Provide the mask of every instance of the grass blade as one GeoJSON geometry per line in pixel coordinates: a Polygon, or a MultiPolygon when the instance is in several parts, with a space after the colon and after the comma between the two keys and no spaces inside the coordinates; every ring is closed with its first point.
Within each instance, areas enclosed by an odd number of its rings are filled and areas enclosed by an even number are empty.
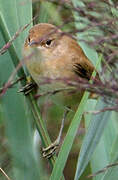
{"type": "Polygon", "coordinates": [[[83,112],[84,112],[84,108],[88,98],[89,94],[88,92],[85,92],[82,99],[77,111],[69,127],[69,129],[66,136],[60,151],[57,159],[55,163],[55,165],[53,169],[53,171],[51,175],[50,180],[60,180],[61,177],[63,172],[64,167],[70,151],[75,137],[76,135],[77,130],[79,126],[83,112]]]}
{"type": "MultiPolygon", "coordinates": [[[[21,180],[26,180],[26,179],[30,180],[34,179],[35,180],[40,180],[39,171],[41,175],[40,167],[38,163],[33,144],[33,140],[32,117],[30,109],[29,110],[26,102],[26,98],[21,94],[17,93],[19,87],[17,84],[14,88],[10,88],[5,95],[1,97],[0,101],[2,108],[2,117],[1,117],[5,127],[8,141],[9,143],[9,147],[13,160],[13,169],[14,175],[13,179],[21,180]]],[[[0,36],[0,41],[2,46],[9,41],[12,36],[19,30],[19,28],[30,22],[32,14],[32,3],[30,2],[23,6],[21,4],[21,0],[2,1],[0,0],[0,19],[1,23],[0,36]]],[[[19,62],[19,58],[21,58],[21,50],[23,45],[24,37],[26,36],[26,32],[23,32],[15,41],[7,53],[3,54],[0,58],[0,86],[3,86],[3,83],[8,81],[9,77],[14,70],[14,65],[16,66],[19,62]]],[[[20,76],[24,75],[23,70],[20,70],[20,76]]]]}
{"type": "MultiPolygon", "coordinates": [[[[78,159],[77,168],[75,176],[75,180],[78,180],[81,175],[86,167],[91,158],[92,155],[97,145],[104,130],[104,129],[108,122],[111,112],[108,111],[108,112],[101,113],[96,115],[97,116],[93,116],[91,121],[87,132],[83,141],[82,148],[81,146],[80,154],[78,159]]],[[[104,102],[99,99],[98,103],[97,104],[96,109],[102,109],[107,105],[104,102]]]]}
{"type": "MultiPolygon", "coordinates": [[[[118,142],[117,144],[118,140],[118,134],[117,130],[118,126],[117,120],[118,114],[117,112],[112,112],[112,115],[111,120],[113,125],[111,131],[113,135],[114,133],[114,136],[112,135],[114,139],[112,139],[112,144],[109,148],[108,150],[109,152],[109,158],[110,156],[109,160],[109,164],[115,163],[118,162],[118,142]]],[[[118,175],[118,165],[116,166],[110,167],[107,171],[106,170],[104,175],[103,173],[103,176],[102,180],[106,180],[117,179],[118,175]]]]}

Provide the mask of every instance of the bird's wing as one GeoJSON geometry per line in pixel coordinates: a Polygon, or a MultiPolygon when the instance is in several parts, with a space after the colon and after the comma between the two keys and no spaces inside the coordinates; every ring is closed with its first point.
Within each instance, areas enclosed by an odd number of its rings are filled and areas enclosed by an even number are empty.
{"type": "Polygon", "coordinates": [[[74,66],[74,71],[79,77],[84,78],[88,80],[90,80],[90,78],[92,74],[93,70],[94,72],[94,67],[90,66],[90,67],[85,63],[80,63],[82,64],[78,63],[75,63],[74,66]]]}

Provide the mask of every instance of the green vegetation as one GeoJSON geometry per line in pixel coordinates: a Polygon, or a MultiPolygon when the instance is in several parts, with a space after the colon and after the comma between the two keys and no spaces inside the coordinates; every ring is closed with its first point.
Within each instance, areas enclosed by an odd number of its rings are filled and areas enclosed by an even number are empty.
{"type": "MultiPolygon", "coordinates": [[[[107,89],[108,81],[101,89],[99,99],[89,99],[90,92],[85,91],[76,113],[71,112],[65,122],[63,134],[63,142],[59,150],[58,156],[55,155],[48,160],[44,159],[40,150],[42,146],[47,147],[51,141],[55,140],[58,135],[59,130],[64,111],[64,108],[56,104],[51,104],[50,99],[47,107],[45,103],[49,97],[41,97],[38,104],[34,97],[34,92],[25,97],[23,93],[18,93],[18,90],[26,83],[25,79],[16,83],[11,87],[8,87],[10,83],[21,77],[26,77],[28,73],[23,63],[22,54],[22,49],[24,41],[27,36],[29,30],[33,24],[44,22],[51,23],[61,27],[65,32],[78,32],[75,34],[78,41],[86,55],[92,62],[95,66],[98,72],[103,72],[101,66],[105,63],[111,72],[104,73],[101,78],[105,83],[105,78],[108,79],[113,75],[114,79],[110,80],[110,82],[114,82],[117,75],[117,69],[113,69],[111,64],[107,62],[105,58],[107,53],[113,52],[114,54],[117,50],[114,44],[107,43],[108,41],[104,42],[104,48],[101,48],[100,44],[95,44],[94,49],[85,42],[93,41],[97,42],[99,37],[112,37],[112,34],[104,34],[107,32],[103,29],[99,29],[100,24],[97,21],[95,28],[90,28],[88,17],[91,16],[91,22],[95,22],[93,17],[100,19],[102,25],[98,8],[92,8],[92,7],[96,1],[88,8],[88,12],[82,13],[79,9],[81,7],[84,12],[84,8],[88,7],[87,0],[81,1],[76,0],[63,2],[41,0],[43,1],[17,0],[0,0],[0,74],[0,145],[0,168],[4,170],[10,180],[60,180],[61,178],[66,180],[86,180],[88,175],[92,174],[102,169],[108,165],[117,162],[118,155],[117,144],[118,136],[117,99],[117,87],[113,92],[111,86],[107,89]],[[81,31],[82,27],[86,30],[81,31]],[[82,129],[84,132],[79,134],[82,129]],[[79,40],[83,38],[83,42],[79,40]],[[98,51],[98,46],[101,49],[98,51]],[[92,113],[85,113],[90,111],[92,113]],[[37,17],[33,20],[31,19],[37,17]]],[[[118,166],[108,168],[106,171],[90,178],[93,180],[116,180],[118,176],[118,166]]],[[[118,14],[115,5],[116,1],[110,0],[109,3],[100,4],[101,7],[105,7],[107,10],[104,14],[103,18],[106,24],[110,13],[111,17],[111,20],[117,18],[118,14]],[[111,11],[107,15],[107,11],[111,11]]],[[[9,179],[0,170],[0,179],[3,180],[9,179]]],[[[115,27],[113,36],[117,39],[117,30],[115,27]]],[[[117,62],[114,67],[117,68],[117,62]]],[[[113,26],[117,25],[116,21],[113,26]]],[[[98,85],[97,93],[100,85],[98,85]]],[[[92,75],[95,76],[95,71],[92,75]]]]}

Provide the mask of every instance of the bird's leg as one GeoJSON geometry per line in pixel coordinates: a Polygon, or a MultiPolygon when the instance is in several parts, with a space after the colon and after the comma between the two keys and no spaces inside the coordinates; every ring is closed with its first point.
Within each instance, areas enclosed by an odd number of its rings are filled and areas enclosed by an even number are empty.
{"type": "Polygon", "coordinates": [[[61,126],[58,137],[57,138],[52,144],[47,147],[42,149],[43,157],[45,158],[49,158],[54,154],[58,147],[60,143],[61,138],[64,125],[65,120],[67,115],[69,111],[69,109],[65,109],[67,110],[64,112],[63,118],[61,124],[61,126]]]}
{"type": "Polygon", "coordinates": [[[27,95],[33,90],[35,90],[33,89],[37,87],[37,86],[35,82],[34,83],[32,79],[29,75],[26,79],[27,79],[27,84],[18,90],[18,92],[24,92],[25,95],[27,95]]]}

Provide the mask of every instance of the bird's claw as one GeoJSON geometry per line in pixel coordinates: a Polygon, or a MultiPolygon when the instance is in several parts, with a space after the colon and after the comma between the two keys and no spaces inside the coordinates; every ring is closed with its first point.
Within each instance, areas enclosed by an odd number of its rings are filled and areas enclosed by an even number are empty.
{"type": "Polygon", "coordinates": [[[20,92],[24,92],[25,95],[28,95],[36,86],[36,84],[32,82],[31,82],[29,83],[28,83],[17,91],[20,92]]]}
{"type": "Polygon", "coordinates": [[[47,147],[42,149],[43,156],[44,158],[48,158],[49,160],[50,156],[51,158],[53,154],[54,154],[58,147],[60,143],[61,138],[64,125],[64,122],[67,115],[69,111],[67,108],[63,116],[63,118],[61,124],[61,126],[58,137],[57,138],[51,145],[47,147]]]}
{"type": "Polygon", "coordinates": [[[42,151],[43,157],[48,159],[51,158],[56,151],[59,145],[59,142],[57,140],[55,141],[50,145],[47,147],[42,149],[42,151]]]}

